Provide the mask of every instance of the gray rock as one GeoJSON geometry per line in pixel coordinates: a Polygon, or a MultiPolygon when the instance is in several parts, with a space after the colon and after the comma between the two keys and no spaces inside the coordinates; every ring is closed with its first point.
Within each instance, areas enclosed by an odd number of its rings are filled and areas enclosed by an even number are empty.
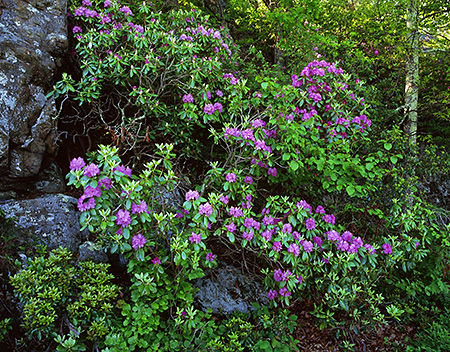
{"type": "Polygon", "coordinates": [[[66,185],[64,177],[61,168],[57,165],[53,163],[39,174],[38,179],[36,183],[36,190],[45,193],[63,193],[66,189],[66,185]]]}
{"type": "Polygon", "coordinates": [[[11,200],[0,203],[0,208],[5,214],[5,218],[13,218],[16,227],[20,228],[25,235],[30,240],[36,240],[40,243],[46,245],[51,249],[61,246],[69,249],[75,253],[80,243],[80,229],[79,218],[80,214],[77,209],[77,199],[66,195],[58,194],[56,195],[49,195],[33,199],[19,200],[11,200]]]}
{"type": "Polygon", "coordinates": [[[99,263],[107,263],[109,260],[108,256],[103,249],[94,243],[89,241],[85,241],[79,248],[79,256],[77,260],[77,263],[84,261],[89,260],[99,263]]]}
{"type": "Polygon", "coordinates": [[[230,314],[234,311],[248,312],[254,309],[251,304],[256,301],[261,305],[268,305],[268,301],[267,294],[264,290],[262,284],[257,281],[254,277],[240,273],[235,267],[226,265],[219,263],[220,267],[215,269],[209,269],[204,277],[197,280],[195,286],[200,289],[195,296],[196,302],[204,312],[210,307],[215,314],[220,313],[230,314]]]}
{"type": "Polygon", "coordinates": [[[28,177],[38,174],[45,156],[56,156],[57,147],[56,143],[57,137],[54,117],[56,113],[54,98],[47,99],[46,95],[52,88],[56,61],[68,47],[66,22],[67,0],[3,0],[0,15],[0,173],[13,178],[28,177]]]}
{"type": "Polygon", "coordinates": [[[17,193],[13,191],[8,191],[4,192],[0,191],[0,201],[4,201],[14,199],[17,197],[17,193]]]}

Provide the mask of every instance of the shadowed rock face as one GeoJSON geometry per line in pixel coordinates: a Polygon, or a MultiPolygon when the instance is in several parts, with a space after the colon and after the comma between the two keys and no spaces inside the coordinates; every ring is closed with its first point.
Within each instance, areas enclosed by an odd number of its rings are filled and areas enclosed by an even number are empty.
{"type": "Polygon", "coordinates": [[[54,98],[47,99],[45,95],[52,89],[57,58],[62,56],[68,45],[67,36],[66,16],[67,0],[0,0],[0,174],[13,178],[27,177],[35,175],[39,172],[44,155],[55,155],[57,150],[55,123],[53,118],[56,114],[54,98]]]}
{"type": "Polygon", "coordinates": [[[61,246],[75,252],[80,244],[80,227],[79,218],[80,214],[77,209],[77,199],[72,197],[60,194],[48,195],[33,199],[19,200],[11,200],[0,202],[0,209],[6,214],[6,218],[13,218],[15,226],[23,231],[24,241],[37,240],[38,243],[46,245],[51,249],[61,246]]]}
{"type": "Polygon", "coordinates": [[[219,262],[219,267],[214,269],[210,269],[205,272],[205,277],[198,279],[195,284],[199,291],[195,294],[196,304],[204,311],[211,307],[213,314],[223,313],[228,315],[234,311],[238,311],[246,313],[254,309],[251,303],[256,302],[261,305],[269,305],[267,294],[264,290],[263,285],[259,282],[254,277],[240,273],[237,268],[219,262]]]}

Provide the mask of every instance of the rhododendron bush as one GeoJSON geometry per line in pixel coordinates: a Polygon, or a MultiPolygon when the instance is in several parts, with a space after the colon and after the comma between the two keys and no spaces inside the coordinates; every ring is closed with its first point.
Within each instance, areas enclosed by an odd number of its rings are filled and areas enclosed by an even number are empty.
{"type": "Polygon", "coordinates": [[[119,1],[85,1],[81,4],[75,1],[70,10],[70,27],[76,42],[72,55],[80,67],[81,79],[77,79],[65,73],[62,80],[55,87],[56,96],[66,94],[95,110],[93,119],[104,126],[118,143],[137,152],[146,145],[165,138],[173,139],[177,144],[186,144],[184,152],[194,149],[191,153],[195,152],[202,143],[200,137],[207,138],[205,128],[211,123],[227,120],[227,113],[223,109],[241,96],[240,82],[231,72],[235,69],[237,57],[230,36],[224,28],[213,28],[206,17],[199,10],[181,11],[160,11],[153,3],[141,2],[125,6],[119,1]]]}
{"type": "MultiPolygon", "coordinates": [[[[320,60],[313,60],[299,72],[292,72],[289,81],[254,74],[255,80],[243,76],[238,51],[226,29],[213,26],[207,17],[197,9],[163,11],[157,3],[84,0],[71,5],[70,12],[71,29],[76,43],[74,54],[81,70],[73,77],[65,73],[55,88],[55,95],[78,100],[90,112],[84,117],[86,125],[101,126],[116,146],[99,144],[97,151],[71,160],[67,183],[83,192],[78,200],[81,224],[104,250],[126,256],[130,282],[129,295],[121,302],[117,328],[106,338],[105,345],[109,351],[142,349],[175,350],[202,345],[209,335],[197,331],[211,331],[210,312],[204,313],[194,308],[194,280],[204,275],[204,269],[216,266],[222,255],[214,251],[218,243],[230,246],[238,258],[257,257],[270,307],[288,307],[294,300],[309,299],[314,301],[314,314],[321,326],[338,326],[340,316],[359,324],[380,324],[388,317],[398,318],[399,312],[377,289],[377,280],[399,269],[408,272],[427,255],[426,238],[402,229],[398,207],[389,224],[397,233],[377,235],[366,228],[351,227],[333,213],[332,204],[326,204],[323,196],[330,193],[348,201],[355,196],[367,204],[387,175],[395,175],[395,166],[402,157],[388,140],[371,141],[371,122],[364,99],[365,83],[343,71],[338,64],[320,60]],[[163,194],[179,192],[181,177],[172,164],[175,156],[186,159],[195,156],[206,172],[192,177],[197,182],[188,184],[180,204],[165,202],[163,194]],[[118,154],[134,157],[128,167],[118,154]]],[[[389,217],[380,210],[375,214],[384,220],[389,217]]]]}

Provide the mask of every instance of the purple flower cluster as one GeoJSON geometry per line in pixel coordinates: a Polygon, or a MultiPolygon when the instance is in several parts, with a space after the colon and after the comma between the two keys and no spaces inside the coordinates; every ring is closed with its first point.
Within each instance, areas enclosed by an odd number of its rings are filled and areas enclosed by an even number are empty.
{"type": "Polygon", "coordinates": [[[74,158],[70,163],[70,169],[71,171],[80,170],[86,165],[85,161],[80,157],[76,158],[74,158]]]}
{"type": "Polygon", "coordinates": [[[223,110],[223,107],[221,103],[217,102],[213,104],[212,103],[206,104],[204,108],[204,113],[209,115],[213,115],[217,110],[220,114],[223,110]]]}
{"type": "Polygon", "coordinates": [[[206,258],[207,261],[213,262],[215,258],[215,255],[212,253],[207,253],[206,258]]]}
{"type": "Polygon", "coordinates": [[[186,194],[185,197],[186,201],[195,200],[197,200],[199,197],[199,193],[196,191],[189,190],[186,194]]]}
{"type": "Polygon", "coordinates": [[[382,246],[383,250],[383,254],[384,253],[389,255],[392,254],[392,248],[390,244],[386,243],[385,242],[382,246]]]}
{"type": "Polygon", "coordinates": [[[233,207],[233,206],[229,209],[228,213],[231,217],[232,216],[236,218],[241,217],[244,215],[242,209],[238,207],[233,207]]]}
{"type": "Polygon", "coordinates": [[[305,252],[310,253],[313,249],[313,243],[311,241],[303,240],[302,242],[301,240],[301,245],[302,245],[305,252]]]}
{"type": "Polygon", "coordinates": [[[131,208],[132,214],[140,214],[148,211],[148,207],[145,201],[143,199],[139,204],[133,203],[131,208]]]}
{"type": "Polygon", "coordinates": [[[116,224],[121,226],[125,227],[131,224],[131,220],[130,213],[126,210],[119,209],[116,215],[116,224]]]}
{"type": "Polygon", "coordinates": [[[268,291],[268,298],[271,300],[275,299],[278,295],[278,292],[275,290],[272,289],[268,291]]]}
{"type": "Polygon", "coordinates": [[[229,79],[231,85],[235,85],[239,83],[239,79],[235,77],[234,76],[232,73],[227,73],[223,75],[224,80],[225,79],[229,79]]]}
{"type": "Polygon", "coordinates": [[[74,26],[72,30],[72,31],[74,34],[79,33],[83,32],[82,31],[81,27],[77,26],[74,26]]]}
{"type": "Polygon", "coordinates": [[[227,205],[229,201],[229,197],[227,196],[221,196],[219,199],[219,201],[226,205],[227,205]]]}
{"type": "Polygon", "coordinates": [[[286,287],[282,287],[281,289],[280,287],[279,294],[284,297],[289,297],[291,294],[290,290],[289,292],[288,289],[286,287]]]}
{"type": "Polygon", "coordinates": [[[284,281],[288,281],[289,277],[292,274],[289,270],[285,271],[281,270],[283,269],[276,269],[274,272],[274,280],[278,282],[284,281]]]}
{"type": "Polygon", "coordinates": [[[228,182],[232,183],[236,181],[237,178],[235,173],[229,172],[231,173],[227,173],[225,178],[227,182],[228,182]]]}
{"type": "Polygon", "coordinates": [[[96,204],[94,198],[91,198],[85,195],[82,195],[79,199],[77,205],[78,210],[82,212],[92,209],[94,209],[96,204]]]}
{"type": "Polygon", "coordinates": [[[332,214],[326,214],[322,216],[323,221],[324,221],[332,225],[336,224],[335,223],[335,216],[332,214]]]}
{"type": "Polygon", "coordinates": [[[314,218],[308,218],[305,222],[305,226],[307,230],[314,230],[316,228],[316,224],[314,218]]]}
{"type": "Polygon", "coordinates": [[[248,184],[252,184],[253,182],[253,178],[250,176],[246,176],[244,179],[244,183],[248,184]]]}
{"type": "Polygon", "coordinates": [[[225,227],[227,230],[228,231],[232,233],[236,230],[236,226],[235,223],[231,222],[229,225],[225,225],[225,227]]]}
{"type": "Polygon", "coordinates": [[[207,203],[201,204],[199,207],[199,214],[203,215],[207,217],[211,216],[213,211],[211,204],[207,203]]]}
{"type": "Polygon", "coordinates": [[[136,250],[140,248],[143,248],[147,241],[145,237],[141,234],[140,233],[132,237],[132,247],[135,251],[136,250]]]}
{"type": "Polygon", "coordinates": [[[340,235],[337,231],[333,230],[325,234],[328,240],[336,243],[337,249],[341,251],[345,251],[348,253],[358,253],[359,248],[365,248],[370,255],[376,253],[372,246],[369,244],[364,244],[363,240],[359,237],[355,237],[350,231],[346,231],[340,235]]]}
{"type": "Polygon", "coordinates": [[[94,188],[90,186],[88,186],[85,188],[84,195],[87,197],[99,197],[101,196],[101,192],[99,188],[98,187],[94,188]]]}
{"type": "Polygon", "coordinates": [[[126,167],[122,165],[118,165],[114,170],[115,171],[121,172],[123,174],[130,177],[132,176],[132,170],[128,166],[126,167]]]}
{"type": "Polygon", "coordinates": [[[88,9],[83,6],[78,8],[74,11],[74,16],[79,17],[85,16],[86,17],[90,18],[94,18],[99,16],[96,10],[88,9]]]}
{"type": "Polygon", "coordinates": [[[192,232],[190,238],[189,236],[189,240],[191,243],[195,243],[199,244],[201,241],[201,235],[199,234],[195,234],[197,233],[192,232]]]}
{"type": "Polygon", "coordinates": [[[244,231],[243,236],[242,234],[244,240],[251,241],[253,237],[253,234],[254,236],[253,230],[249,230],[251,231],[244,231]]]}
{"type": "Polygon", "coordinates": [[[102,187],[108,190],[112,188],[112,181],[111,179],[106,177],[107,178],[104,178],[100,179],[98,183],[99,187],[102,187]]]}
{"type": "Polygon", "coordinates": [[[280,252],[282,248],[282,243],[278,241],[275,241],[273,244],[272,249],[276,252],[280,252]]]}
{"type": "Polygon", "coordinates": [[[292,254],[296,257],[298,257],[300,253],[300,247],[295,243],[291,243],[288,248],[288,252],[292,254]]]}
{"type": "Polygon", "coordinates": [[[88,165],[84,168],[84,175],[90,178],[91,177],[98,175],[100,172],[100,170],[96,164],[92,163],[88,165]]]}
{"type": "Polygon", "coordinates": [[[312,207],[304,200],[302,200],[298,202],[297,201],[297,205],[296,203],[298,209],[304,209],[308,212],[311,212],[312,211],[312,207]]]}
{"type": "Polygon", "coordinates": [[[132,16],[133,14],[129,7],[128,6],[124,6],[120,8],[119,7],[119,11],[123,13],[126,16],[132,16]]]}

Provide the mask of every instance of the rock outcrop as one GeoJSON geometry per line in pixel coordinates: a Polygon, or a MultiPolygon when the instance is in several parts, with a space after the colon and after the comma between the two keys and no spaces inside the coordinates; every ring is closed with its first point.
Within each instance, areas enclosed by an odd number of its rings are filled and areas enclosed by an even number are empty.
{"type": "Polygon", "coordinates": [[[261,305],[269,305],[267,294],[264,290],[263,285],[254,277],[240,273],[238,269],[232,266],[219,262],[219,267],[205,271],[205,276],[197,280],[195,285],[200,289],[195,296],[195,303],[204,311],[211,307],[213,313],[217,314],[220,313],[229,314],[234,311],[238,311],[246,313],[254,309],[251,303],[256,302],[261,305]]]}
{"type": "Polygon", "coordinates": [[[77,209],[77,199],[66,195],[58,194],[56,195],[49,195],[33,199],[19,200],[11,200],[0,202],[0,210],[4,212],[6,218],[13,218],[15,226],[21,230],[20,236],[24,236],[23,241],[27,242],[34,241],[40,244],[46,245],[51,249],[61,246],[76,252],[81,241],[80,225],[79,220],[80,214],[77,209]]]}
{"type": "Polygon", "coordinates": [[[56,141],[57,137],[54,118],[56,114],[54,98],[45,98],[53,86],[54,74],[58,58],[62,56],[68,46],[66,17],[67,5],[67,0],[0,0],[0,174],[4,177],[14,179],[36,175],[40,171],[45,155],[54,156],[57,151],[56,141]]]}

